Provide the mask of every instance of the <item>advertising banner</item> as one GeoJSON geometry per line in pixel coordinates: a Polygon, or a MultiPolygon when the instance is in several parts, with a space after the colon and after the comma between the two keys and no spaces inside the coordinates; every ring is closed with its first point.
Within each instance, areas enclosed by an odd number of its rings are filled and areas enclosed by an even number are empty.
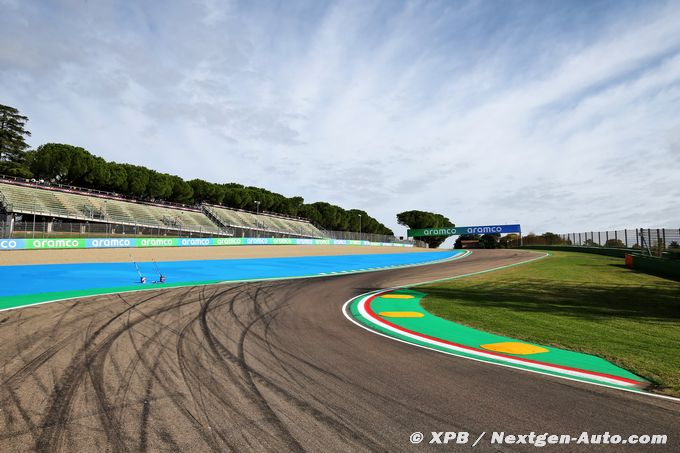
{"type": "Polygon", "coordinates": [[[113,238],[106,238],[98,239],[86,239],[86,248],[125,248],[136,247],[136,240],[133,238],[125,238],[121,239],[113,238]]]}
{"type": "Polygon", "coordinates": [[[179,238],[139,238],[135,239],[136,247],[172,247],[179,246],[179,238]]]}
{"type": "Polygon", "coordinates": [[[0,250],[18,250],[26,248],[26,239],[0,239],[0,250]]]}
{"type": "Polygon", "coordinates": [[[86,248],[86,239],[73,239],[53,238],[51,239],[26,239],[25,246],[26,249],[73,249],[86,248]]]}
{"type": "Polygon", "coordinates": [[[244,245],[245,243],[245,238],[215,238],[214,241],[214,245],[219,246],[225,246],[244,245]]]}
{"type": "Polygon", "coordinates": [[[269,245],[273,244],[273,238],[245,238],[245,244],[248,245],[269,245]]]}
{"type": "Polygon", "coordinates": [[[510,225],[495,225],[473,226],[432,228],[424,229],[410,229],[406,232],[408,237],[441,236],[445,236],[469,234],[496,234],[517,233],[521,233],[521,226],[518,224],[514,224],[510,225]]]}
{"type": "Polygon", "coordinates": [[[413,244],[391,243],[383,243],[366,241],[350,240],[317,239],[297,238],[166,238],[155,238],[82,238],[76,239],[64,238],[42,239],[0,239],[0,250],[51,249],[90,249],[125,248],[172,247],[230,246],[251,245],[343,245],[366,246],[388,246],[413,247],[413,244]]]}

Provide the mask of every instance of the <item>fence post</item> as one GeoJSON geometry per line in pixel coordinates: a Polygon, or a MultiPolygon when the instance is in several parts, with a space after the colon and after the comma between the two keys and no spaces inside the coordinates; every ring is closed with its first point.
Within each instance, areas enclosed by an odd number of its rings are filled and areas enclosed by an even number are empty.
{"type": "Polygon", "coordinates": [[[662,250],[665,250],[666,248],[666,239],[665,228],[663,228],[662,231],[662,236],[663,240],[662,244],[662,250]]]}

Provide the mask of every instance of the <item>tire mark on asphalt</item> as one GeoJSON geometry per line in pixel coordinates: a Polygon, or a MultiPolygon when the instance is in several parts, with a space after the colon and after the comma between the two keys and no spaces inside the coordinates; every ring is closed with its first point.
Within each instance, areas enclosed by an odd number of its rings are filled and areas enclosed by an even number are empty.
{"type": "MultiPolygon", "coordinates": [[[[102,346],[95,347],[94,355],[89,352],[93,344],[102,333],[117,320],[128,312],[132,308],[127,308],[112,317],[93,332],[89,333],[92,321],[88,327],[88,334],[82,347],[74,354],[73,358],[62,374],[59,380],[55,383],[48,408],[41,424],[42,430],[36,442],[36,451],[56,451],[60,449],[64,430],[67,424],[72,406],[73,398],[77,390],[82,383],[92,357],[96,357],[102,350],[108,351],[106,340],[102,346]]],[[[116,436],[108,422],[108,416],[104,416],[102,420],[107,436],[114,446],[119,446],[120,438],[116,436]]],[[[158,293],[141,300],[137,305],[143,304],[159,297],[163,293],[158,293]]],[[[109,337],[115,339],[122,333],[120,329],[109,337]]]]}
{"type": "MultiPolygon", "coordinates": [[[[293,394],[249,366],[245,361],[244,346],[244,340],[247,333],[252,333],[252,329],[255,324],[264,320],[276,310],[283,308],[283,304],[268,312],[264,312],[259,308],[260,304],[254,301],[255,297],[250,300],[259,307],[253,310],[261,314],[248,324],[240,324],[246,327],[239,343],[239,354],[237,364],[252,377],[253,384],[258,383],[273,391],[298,410],[308,414],[316,420],[322,422],[330,429],[336,432],[343,437],[353,439],[366,448],[378,450],[382,447],[372,439],[357,433],[339,419],[331,417],[302,400],[293,396],[293,394]]],[[[229,356],[233,359],[233,354],[212,336],[212,341],[218,348],[220,352],[229,356]]],[[[298,282],[276,283],[277,289],[281,286],[297,286],[298,282]]],[[[261,287],[256,291],[255,296],[265,292],[261,287]]],[[[259,397],[264,399],[259,391],[255,385],[259,397]]],[[[257,335],[258,340],[263,338],[257,335]]],[[[261,305],[267,305],[266,301],[261,305]]],[[[271,372],[271,368],[266,368],[271,372]]]]}
{"type": "MultiPolygon", "coordinates": [[[[260,392],[254,382],[248,366],[245,361],[244,345],[246,337],[252,326],[263,318],[270,315],[271,311],[262,313],[257,302],[257,296],[260,288],[256,288],[255,295],[250,298],[253,302],[254,310],[256,314],[260,313],[241,333],[238,343],[238,360],[236,364],[241,371],[251,395],[252,399],[258,407],[265,420],[279,433],[279,439],[283,440],[287,448],[298,451],[303,451],[302,447],[292,435],[289,430],[272,409],[260,392]]],[[[207,322],[207,313],[211,303],[215,299],[211,298],[201,307],[200,316],[201,329],[211,348],[218,357],[222,357],[217,347],[217,342],[207,322]]]]}

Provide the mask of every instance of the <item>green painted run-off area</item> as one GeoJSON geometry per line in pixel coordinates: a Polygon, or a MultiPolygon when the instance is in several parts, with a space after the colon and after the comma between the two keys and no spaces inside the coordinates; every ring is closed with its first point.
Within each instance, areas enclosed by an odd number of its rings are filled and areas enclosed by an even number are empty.
{"type": "MultiPolygon", "coordinates": [[[[490,352],[483,349],[482,345],[510,342],[520,342],[516,338],[489,333],[435,316],[422,307],[421,302],[426,295],[422,292],[408,289],[401,289],[387,293],[388,297],[395,294],[411,295],[412,299],[400,299],[381,297],[374,298],[370,303],[371,310],[382,319],[407,330],[445,341],[477,349],[484,352],[490,352]],[[381,316],[380,313],[413,312],[420,313],[423,317],[403,317],[381,316]]],[[[547,349],[547,352],[520,355],[502,354],[507,357],[526,359],[550,365],[554,365],[619,377],[639,382],[641,388],[648,384],[644,379],[599,357],[554,347],[529,343],[547,349]]],[[[380,325],[360,313],[358,306],[361,296],[350,303],[350,312],[355,319],[371,329],[406,342],[457,355],[498,364],[509,365],[503,357],[495,358],[481,357],[475,354],[458,351],[453,352],[450,348],[415,339],[407,335],[398,333],[380,325]]],[[[572,374],[555,370],[538,369],[534,366],[512,363],[513,367],[566,377],[575,378],[572,374]]],[[[601,383],[601,380],[578,377],[578,380],[601,383]]],[[[632,388],[627,385],[621,385],[620,388],[632,388]]]]}

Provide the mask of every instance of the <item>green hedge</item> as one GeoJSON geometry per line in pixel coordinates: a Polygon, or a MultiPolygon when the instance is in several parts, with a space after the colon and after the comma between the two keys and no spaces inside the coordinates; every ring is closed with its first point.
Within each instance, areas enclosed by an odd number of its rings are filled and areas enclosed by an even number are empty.
{"type": "Polygon", "coordinates": [[[635,249],[621,248],[589,247],[581,246],[537,246],[532,245],[526,246],[519,247],[525,249],[545,250],[558,251],[565,251],[591,253],[622,258],[627,254],[639,252],[640,251],[635,249]]]}
{"type": "Polygon", "coordinates": [[[633,269],[638,271],[656,275],[680,280],[680,261],[654,257],[645,256],[635,254],[637,255],[633,255],[633,269]]]}
{"type": "Polygon", "coordinates": [[[678,258],[678,252],[671,248],[668,258],[662,258],[645,256],[640,254],[640,250],[636,249],[595,247],[573,246],[531,246],[522,246],[521,249],[581,252],[624,258],[627,253],[633,255],[633,268],[638,271],[655,275],[676,279],[680,279],[680,260],[674,258],[678,258]]]}

